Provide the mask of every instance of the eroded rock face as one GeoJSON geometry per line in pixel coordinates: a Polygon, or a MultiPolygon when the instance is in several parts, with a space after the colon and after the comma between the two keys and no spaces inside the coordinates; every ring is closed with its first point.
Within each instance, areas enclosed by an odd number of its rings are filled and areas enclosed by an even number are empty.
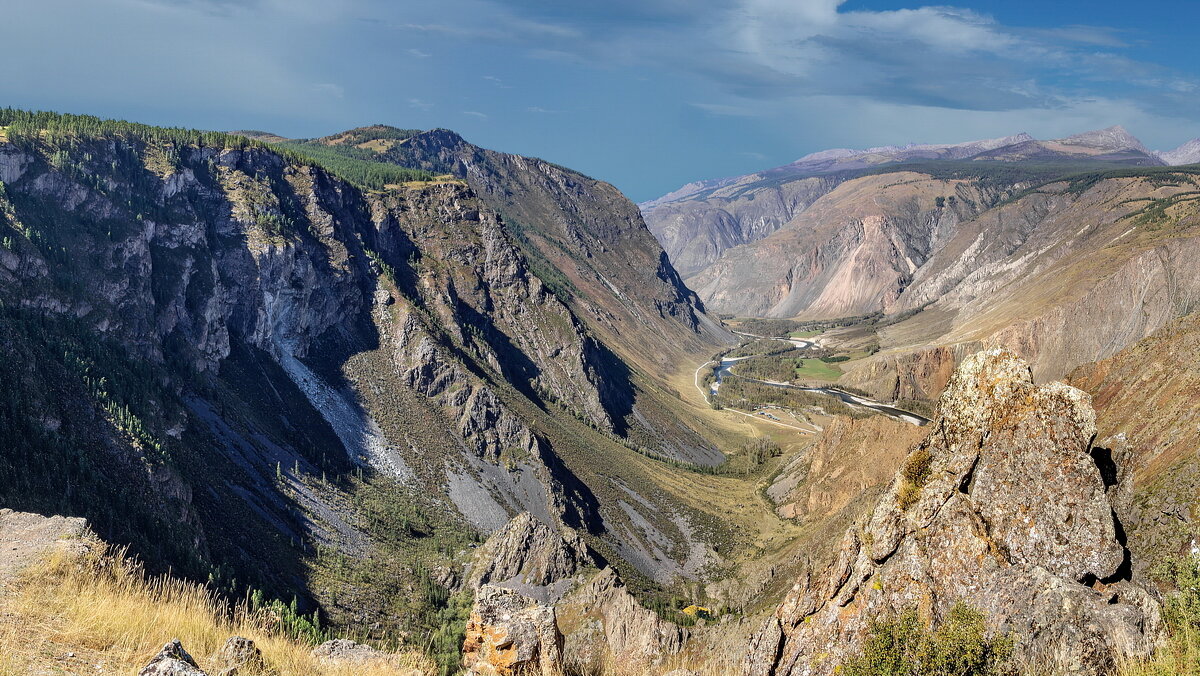
{"type": "Polygon", "coordinates": [[[570,583],[570,579],[585,565],[596,565],[596,559],[576,532],[570,529],[556,530],[528,513],[523,513],[510,520],[508,524],[492,535],[476,553],[466,580],[468,586],[476,590],[486,583],[516,590],[545,602],[556,600],[570,583]]]}
{"type": "Polygon", "coordinates": [[[760,675],[826,675],[861,648],[871,618],[914,608],[935,624],[959,601],[984,612],[990,630],[1013,635],[1017,660],[1046,665],[1053,673],[1108,674],[1122,658],[1148,655],[1159,635],[1158,603],[1129,579],[1129,560],[1114,502],[1123,476],[1091,442],[1095,434],[1095,417],[1088,395],[1064,384],[1034,385],[1028,365],[1009,351],[991,350],[968,357],[954,375],[940,401],[940,413],[866,521],[846,534],[837,560],[823,573],[804,575],[751,645],[744,673],[760,675]]]}
{"type": "Polygon", "coordinates": [[[557,626],[555,607],[543,605],[513,590],[486,584],[478,591],[467,626],[463,650],[463,664],[468,674],[483,676],[510,676],[518,674],[554,676],[562,671],[563,640],[557,626]]]}

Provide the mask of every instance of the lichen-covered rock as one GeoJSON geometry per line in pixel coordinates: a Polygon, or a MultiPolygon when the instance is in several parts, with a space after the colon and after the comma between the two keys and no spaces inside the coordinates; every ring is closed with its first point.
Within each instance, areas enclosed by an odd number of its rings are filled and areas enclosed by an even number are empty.
{"type": "Polygon", "coordinates": [[[205,672],[201,670],[193,658],[184,649],[178,639],[174,639],[164,645],[161,651],[139,672],[139,676],[207,676],[205,672]]]}
{"type": "Polygon", "coordinates": [[[752,643],[743,672],[748,675],[825,675],[860,649],[871,619],[915,608],[928,621],[936,623],[959,601],[984,613],[990,631],[1012,635],[1017,660],[1044,665],[1056,673],[1108,674],[1122,659],[1147,656],[1159,638],[1158,604],[1130,579],[1129,559],[1114,502],[1121,473],[1107,449],[1092,448],[1096,420],[1087,394],[1063,384],[1034,385],[1028,364],[1005,350],[991,350],[968,357],[948,384],[928,437],[916,446],[867,521],[847,533],[835,562],[821,574],[805,574],[752,643]]]}
{"type": "Polygon", "coordinates": [[[528,513],[523,513],[510,520],[508,524],[493,534],[475,553],[466,583],[474,590],[485,584],[508,587],[544,601],[556,600],[570,583],[570,579],[585,565],[593,565],[597,562],[579,535],[570,529],[556,530],[528,513]]]}
{"type": "Polygon", "coordinates": [[[561,673],[563,640],[557,626],[555,607],[541,604],[512,590],[485,584],[478,591],[467,626],[463,650],[463,663],[468,674],[483,676],[512,676],[520,674],[551,676],[561,673]]]}

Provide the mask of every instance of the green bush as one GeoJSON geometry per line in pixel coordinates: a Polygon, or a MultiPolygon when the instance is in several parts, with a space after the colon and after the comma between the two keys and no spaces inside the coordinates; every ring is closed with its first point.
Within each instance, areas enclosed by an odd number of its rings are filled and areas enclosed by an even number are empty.
{"type": "Polygon", "coordinates": [[[997,676],[1010,674],[1009,659],[1012,652],[1012,639],[1007,636],[988,637],[983,614],[960,602],[951,609],[944,622],[932,630],[926,627],[915,610],[908,610],[894,617],[872,620],[861,654],[845,663],[842,672],[845,676],[997,676]]]}
{"type": "Polygon", "coordinates": [[[1188,557],[1173,557],[1157,565],[1151,572],[1152,577],[1174,589],[1165,595],[1162,611],[1162,617],[1171,633],[1200,630],[1200,556],[1193,555],[1188,557]]]}

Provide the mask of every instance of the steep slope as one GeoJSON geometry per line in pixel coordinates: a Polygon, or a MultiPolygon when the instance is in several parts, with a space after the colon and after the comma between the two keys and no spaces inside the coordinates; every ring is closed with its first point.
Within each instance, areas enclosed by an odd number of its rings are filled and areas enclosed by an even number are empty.
{"type": "Polygon", "coordinates": [[[1200,394],[1200,373],[1195,356],[1200,352],[1200,315],[1192,314],[1159,329],[1154,334],[1110,358],[1078,368],[1071,374],[1069,383],[1090,393],[1096,403],[1098,436],[1118,452],[1129,453],[1133,471],[1133,495],[1126,525],[1136,568],[1140,573],[1174,556],[1184,556],[1194,551],[1200,536],[1196,526],[1195,497],[1200,489],[1200,425],[1195,404],[1200,394]]]}
{"type": "Polygon", "coordinates": [[[1067,183],[1052,184],[1009,201],[961,225],[917,274],[891,309],[897,312],[916,312],[916,316],[878,331],[882,351],[848,370],[845,383],[864,387],[883,397],[928,398],[936,395],[955,361],[982,345],[1004,346],[1029,359],[1039,380],[1058,379],[1080,364],[1109,357],[1195,307],[1200,295],[1194,272],[1200,264],[1195,174],[1152,171],[1143,176],[1100,174],[1067,183]]]}
{"type": "Polygon", "coordinates": [[[502,215],[529,257],[562,276],[550,281],[597,334],[616,349],[650,365],[660,365],[689,351],[703,350],[728,339],[727,334],[709,319],[693,293],[685,286],[641,218],[637,208],[611,185],[538,159],[492,151],[472,145],[451,131],[438,129],[380,145],[385,139],[376,127],[350,131],[361,147],[380,147],[379,161],[453,175],[465,180],[487,205],[502,215]]]}
{"type": "MultiPolygon", "coordinates": [[[[663,488],[676,470],[645,455],[668,453],[712,463],[723,457],[681,407],[649,406],[670,396],[651,376],[630,382],[639,364],[607,347],[604,335],[543,281],[555,268],[539,270],[503,219],[465,182],[449,177],[370,190],[338,178],[308,157],[237,137],[8,110],[0,112],[0,374],[8,386],[0,398],[0,503],[15,509],[86,516],[103,538],[130,546],[156,570],[172,568],[241,596],[249,585],[321,613],[335,625],[373,626],[456,651],[451,600],[428,571],[456,566],[455,555],[518,512],[578,529],[624,573],[646,585],[696,573],[712,555],[710,518],[663,488]],[[638,423],[642,438],[628,436],[643,406],[665,425],[638,423]],[[639,495],[625,504],[604,497],[639,495]]],[[[626,321],[643,333],[663,328],[662,340],[712,349],[699,312],[673,283],[666,263],[660,288],[647,287],[641,277],[608,279],[613,297],[661,297],[661,315],[633,302],[626,321]]]]}
{"type": "MultiPolygon", "coordinates": [[[[973,161],[899,166],[890,171],[844,180],[766,238],[730,250],[689,280],[712,309],[736,314],[803,318],[872,317],[871,339],[862,343],[873,355],[842,365],[842,384],[864,389],[880,400],[933,399],[940,391],[958,360],[983,346],[1006,346],[1030,361],[1039,380],[1058,379],[1080,364],[1109,357],[1195,306],[1200,294],[1197,284],[1197,175],[1193,168],[1152,167],[1096,170],[1056,179],[1056,173],[1077,171],[1082,166],[973,161]]],[[[1082,147],[1099,154],[1137,144],[1121,130],[1105,130],[1054,142],[1066,148],[1082,147]]]]}

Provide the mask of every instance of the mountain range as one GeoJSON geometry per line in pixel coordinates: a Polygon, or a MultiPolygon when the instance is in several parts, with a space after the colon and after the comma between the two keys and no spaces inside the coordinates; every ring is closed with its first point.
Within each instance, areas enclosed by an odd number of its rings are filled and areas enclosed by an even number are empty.
{"type": "Polygon", "coordinates": [[[372,125],[302,140],[262,131],[199,132],[64,114],[0,110],[0,440],[0,673],[135,671],[145,674],[324,673],[883,675],[898,654],[922,673],[1002,674],[1036,663],[1052,673],[1099,675],[1168,662],[1196,621],[1186,612],[1195,543],[1197,344],[1200,274],[1200,141],[1153,153],[1119,126],[1045,142],[1023,134],[971,143],[826,150],[753,175],[694,183],[638,207],[611,185],[541,159],[487,150],[449,130],[372,125]]]}

